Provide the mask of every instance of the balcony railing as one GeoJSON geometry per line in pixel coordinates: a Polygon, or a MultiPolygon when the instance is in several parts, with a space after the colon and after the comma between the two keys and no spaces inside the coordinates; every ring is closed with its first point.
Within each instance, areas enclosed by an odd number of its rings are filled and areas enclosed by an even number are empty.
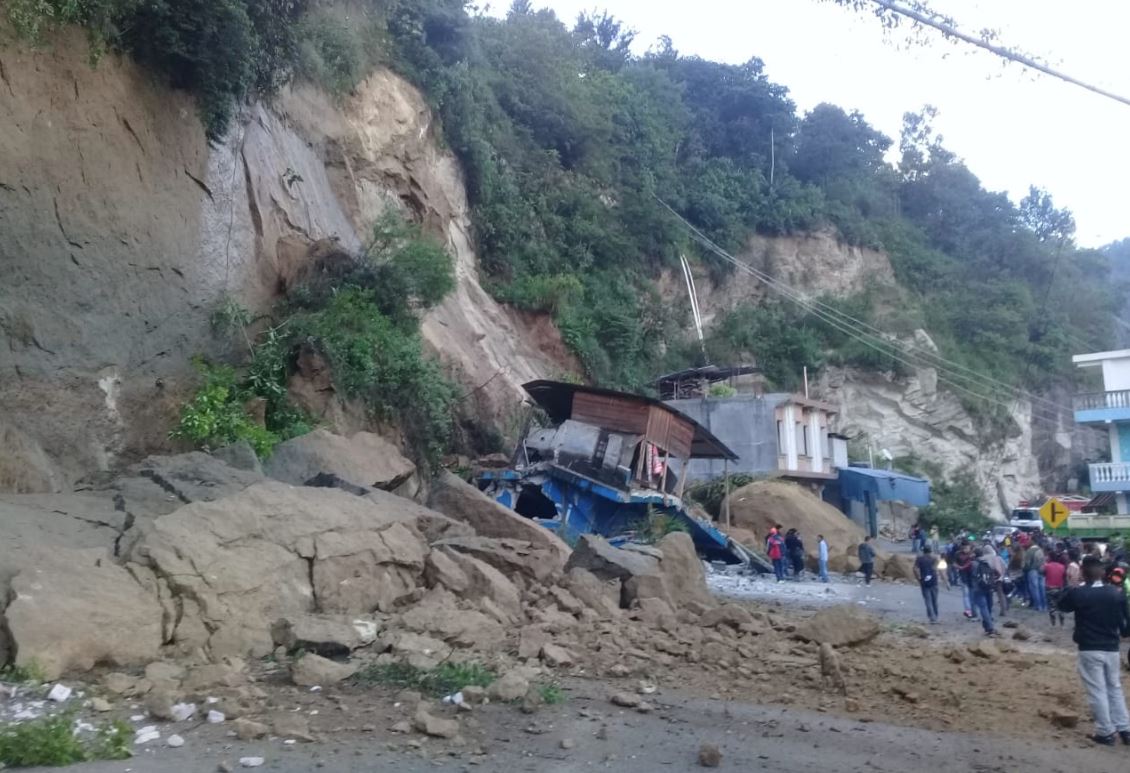
{"type": "Polygon", "coordinates": [[[1122,463],[1098,463],[1089,465],[1091,489],[1095,491],[1130,491],[1130,463],[1122,463]]]}
{"type": "Polygon", "coordinates": [[[1073,401],[1074,410],[1079,411],[1104,409],[1108,408],[1125,409],[1130,408],[1130,390],[1111,391],[1079,394],[1074,396],[1073,401]]]}

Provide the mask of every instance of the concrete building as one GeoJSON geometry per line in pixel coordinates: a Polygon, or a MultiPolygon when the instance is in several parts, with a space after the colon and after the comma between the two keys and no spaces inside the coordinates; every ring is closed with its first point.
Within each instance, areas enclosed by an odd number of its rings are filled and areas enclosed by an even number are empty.
{"type": "Polygon", "coordinates": [[[1105,427],[1109,437],[1110,462],[1090,464],[1089,471],[1091,489],[1096,494],[1107,492],[1114,494],[1118,514],[1130,514],[1130,504],[1127,496],[1130,491],[1130,349],[1122,350],[1076,355],[1072,360],[1079,368],[1095,370],[1101,377],[1102,390],[1080,393],[1074,397],[1074,414],[1077,423],[1105,427]]]}
{"type": "Polygon", "coordinates": [[[787,392],[760,395],[706,396],[690,399],[668,400],[667,404],[699,423],[737,454],[738,460],[724,463],[721,459],[693,459],[686,474],[690,481],[721,477],[726,467],[732,473],[767,474],[820,484],[836,479],[838,466],[847,466],[846,439],[831,430],[838,410],[830,404],[787,392]]]}

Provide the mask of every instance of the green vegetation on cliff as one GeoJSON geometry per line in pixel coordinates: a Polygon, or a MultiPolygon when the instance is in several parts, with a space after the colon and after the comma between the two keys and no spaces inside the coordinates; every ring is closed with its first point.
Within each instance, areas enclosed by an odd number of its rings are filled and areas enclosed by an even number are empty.
{"type": "MultiPolygon", "coordinates": [[[[770,80],[760,59],[734,66],[680,54],[666,37],[643,55],[632,54],[633,33],[609,14],[584,14],[570,26],[526,0],[515,0],[503,19],[469,11],[463,0],[367,0],[349,5],[286,0],[10,0],[5,9],[12,26],[27,39],[45,41],[54,25],[73,23],[87,28],[96,49],[117,48],[196,96],[211,137],[223,136],[241,99],[270,92],[296,74],[319,81],[335,94],[347,93],[377,62],[391,65],[420,85],[441,118],[444,137],[464,166],[478,245],[488,286],[498,298],[524,308],[551,313],[593,380],[612,386],[642,390],[661,369],[685,366],[702,355],[687,340],[686,304],[660,304],[653,279],[685,253],[723,281],[730,267],[696,245],[657,200],[661,197],[723,248],[739,254],[751,233],[784,234],[831,227],[849,244],[883,248],[890,256],[900,289],[889,297],[848,299],[853,315],[900,336],[924,326],[945,356],[969,369],[1030,390],[1070,376],[1070,353],[1110,343],[1117,294],[1104,254],[1075,248],[1072,217],[1036,187],[1019,204],[987,189],[932,130],[932,109],[907,114],[897,146],[898,163],[887,163],[894,141],[868,125],[864,117],[825,103],[800,116],[785,87],[770,80]]],[[[714,329],[707,349],[715,360],[757,357],[778,386],[791,387],[802,366],[837,362],[890,371],[899,364],[782,301],[732,311],[714,329]]]]}
{"type": "Polygon", "coordinates": [[[203,384],[182,410],[181,419],[171,435],[211,449],[240,440],[248,441],[260,457],[267,457],[278,442],[311,431],[315,421],[295,408],[288,393],[289,380],[302,354],[313,354],[329,364],[335,390],[347,398],[360,400],[377,419],[397,421],[423,462],[434,463],[451,444],[456,391],[435,360],[424,353],[418,333],[418,314],[441,300],[455,286],[451,259],[440,245],[391,213],[375,226],[370,243],[360,256],[337,251],[322,257],[304,282],[293,288],[267,321],[267,328],[252,339],[250,315],[230,302],[222,302],[212,318],[220,333],[239,333],[249,352],[242,368],[202,364],[203,384]],[[253,419],[256,404],[262,402],[263,422],[253,419]]]}

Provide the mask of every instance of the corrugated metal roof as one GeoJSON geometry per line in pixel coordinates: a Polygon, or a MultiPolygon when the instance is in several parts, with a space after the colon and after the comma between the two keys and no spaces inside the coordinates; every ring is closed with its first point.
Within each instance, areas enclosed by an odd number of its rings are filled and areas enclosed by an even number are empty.
{"type": "Polygon", "coordinates": [[[863,501],[865,493],[869,492],[877,500],[901,501],[914,506],[927,506],[930,502],[930,481],[893,470],[883,470],[871,468],[850,467],[839,469],[839,480],[842,498],[863,501]]]}

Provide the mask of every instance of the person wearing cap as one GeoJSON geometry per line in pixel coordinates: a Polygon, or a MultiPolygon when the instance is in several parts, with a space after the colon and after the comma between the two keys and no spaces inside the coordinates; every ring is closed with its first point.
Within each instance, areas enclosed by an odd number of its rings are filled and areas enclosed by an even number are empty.
{"type": "Polygon", "coordinates": [[[1060,611],[1075,614],[1074,640],[1078,647],[1078,670],[1087,694],[1095,724],[1095,733],[1089,738],[1097,744],[1111,746],[1120,738],[1124,744],[1130,745],[1130,720],[1120,678],[1120,637],[1130,634],[1130,622],[1122,589],[1103,583],[1104,569],[1101,559],[1089,554],[1082,562],[1083,584],[1066,590],[1058,603],[1060,611]]]}

